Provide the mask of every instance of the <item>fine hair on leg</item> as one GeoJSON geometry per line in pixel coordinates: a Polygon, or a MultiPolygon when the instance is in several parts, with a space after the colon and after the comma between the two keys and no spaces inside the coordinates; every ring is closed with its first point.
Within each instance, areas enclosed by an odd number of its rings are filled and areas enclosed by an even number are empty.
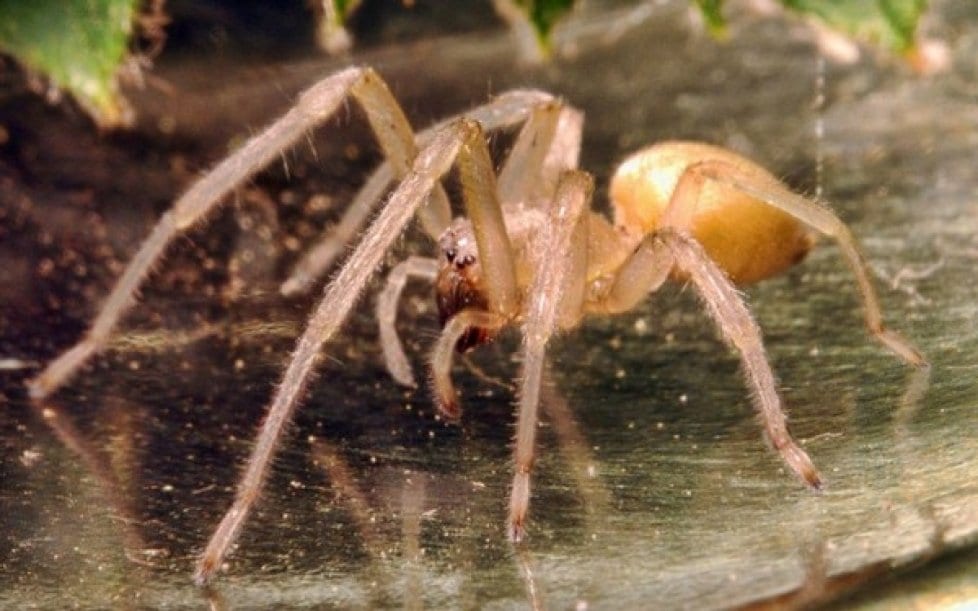
{"type": "Polygon", "coordinates": [[[549,184],[542,172],[545,160],[555,137],[562,107],[557,101],[533,109],[508,154],[497,181],[499,197],[502,202],[522,205],[551,195],[557,177],[553,176],[553,183],[549,184]]]}
{"type": "MultiPolygon", "coordinates": [[[[310,130],[329,119],[348,95],[352,96],[362,107],[395,177],[403,176],[416,155],[414,135],[404,114],[384,83],[372,69],[350,68],[322,80],[302,93],[294,107],[197,181],[161,218],[125,269],[84,338],[51,362],[39,376],[27,384],[32,398],[44,398],[62,386],[88,358],[105,346],[109,334],[134,301],[136,290],[173,239],[186,231],[222,203],[229,192],[280,155],[310,130]]],[[[434,232],[447,225],[450,219],[447,199],[440,185],[436,185],[434,204],[423,207],[422,222],[434,232]]],[[[381,178],[369,183],[370,195],[380,190],[381,178]]]]}
{"type": "Polygon", "coordinates": [[[522,334],[523,363],[520,377],[516,436],[514,450],[515,471],[512,486],[507,532],[509,539],[518,543],[524,538],[530,497],[530,474],[534,460],[538,405],[547,342],[557,327],[564,292],[586,282],[586,276],[571,277],[570,271],[574,266],[571,245],[578,225],[586,225],[587,211],[593,189],[593,180],[587,173],[571,171],[561,175],[549,214],[547,229],[540,234],[537,243],[531,244],[537,262],[527,298],[522,334]]]}
{"type": "Polygon", "coordinates": [[[134,302],[136,290],[173,239],[191,227],[224,201],[228,193],[273,160],[310,130],[332,116],[351,88],[367,72],[358,68],[349,68],[317,83],[302,94],[294,107],[259,134],[253,137],[194,184],[159,220],[149,236],[145,239],[115,285],[83,339],[52,361],[39,376],[27,383],[31,397],[37,399],[48,396],[65,383],[89,357],[104,347],[110,333],[120,318],[134,302]]]}
{"type": "Polygon", "coordinates": [[[207,583],[220,567],[228,550],[236,538],[263,486],[271,460],[286,424],[291,420],[292,412],[314,369],[324,343],[330,340],[346,318],[366,284],[404,228],[435,186],[456,161],[457,157],[468,157],[474,142],[481,142],[483,137],[478,125],[464,120],[453,124],[441,131],[415,159],[412,170],[401,183],[329,286],[302,334],[272,401],[238,486],[234,502],[219,524],[198,562],[194,580],[199,584],[207,583]]]}
{"type": "Polygon", "coordinates": [[[709,257],[700,244],[687,234],[671,229],[664,229],[646,239],[659,241],[666,246],[677,269],[689,278],[721,333],[723,339],[740,353],[744,374],[751,392],[753,401],[769,441],[796,475],[806,484],[815,490],[822,489],[822,480],[806,452],[802,450],[790,435],[773,374],[765,353],[760,330],[739,293],[722,271],[709,257]]]}
{"type": "MultiPolygon", "coordinates": [[[[329,229],[319,240],[300,260],[280,289],[283,294],[292,295],[305,292],[317,281],[344,251],[345,247],[360,231],[367,220],[374,206],[388,189],[396,176],[390,162],[384,161],[377,168],[354,198],[337,224],[329,229]]],[[[554,97],[545,92],[534,90],[514,90],[502,94],[488,103],[442,121],[420,132],[414,139],[418,146],[424,146],[438,130],[460,118],[467,118],[477,122],[488,132],[505,129],[524,121],[534,109],[552,104],[554,97]]],[[[433,206],[432,222],[422,224],[429,236],[437,240],[437,230],[441,225],[442,214],[437,211],[446,210],[440,200],[440,195],[436,192],[439,201],[433,206]]]]}
{"type": "MultiPolygon", "coordinates": [[[[835,240],[854,276],[863,305],[865,323],[870,332],[879,342],[907,364],[919,367],[926,365],[926,359],[913,345],[899,334],[885,327],[878,298],[870,277],[867,265],[848,226],[828,208],[812,200],[799,195],[776,183],[768,181],[761,182],[746,174],[732,164],[716,160],[711,160],[694,164],[687,168],[677,184],[674,200],[697,198],[704,180],[714,181],[740,191],[795,218],[819,232],[835,240]],[[690,193],[688,197],[682,192],[688,188],[690,193]]],[[[669,205],[663,225],[683,228],[695,209],[694,205],[669,205]],[[676,219],[669,215],[674,212],[676,219]]]]}

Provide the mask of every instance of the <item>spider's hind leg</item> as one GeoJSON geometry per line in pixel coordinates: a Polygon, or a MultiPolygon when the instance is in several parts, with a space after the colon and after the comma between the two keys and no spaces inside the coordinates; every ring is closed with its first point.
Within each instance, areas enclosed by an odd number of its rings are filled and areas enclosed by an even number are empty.
{"type": "Polygon", "coordinates": [[[769,441],[796,475],[812,489],[822,488],[822,480],[806,452],[794,441],[787,427],[787,420],[776,385],[773,373],[765,353],[760,330],[740,295],[721,269],[710,259],[700,244],[687,234],[671,229],[664,229],[646,239],[662,244],[678,270],[689,277],[726,342],[739,351],[745,376],[752,391],[752,398],[769,441]]]}
{"type": "Polygon", "coordinates": [[[720,161],[707,161],[689,166],[677,185],[673,200],[677,205],[671,203],[663,221],[665,225],[684,227],[684,223],[669,216],[674,213],[678,216],[693,214],[695,207],[683,204],[682,199],[695,201],[704,182],[708,180],[733,188],[787,214],[836,241],[855,278],[863,306],[866,327],[879,342],[907,364],[918,367],[927,367],[927,361],[917,348],[898,333],[885,327],[878,297],[871,281],[867,265],[848,226],[828,208],[778,185],[758,182],[732,164],[720,161]],[[688,190],[690,196],[685,198],[682,194],[688,190]]]}

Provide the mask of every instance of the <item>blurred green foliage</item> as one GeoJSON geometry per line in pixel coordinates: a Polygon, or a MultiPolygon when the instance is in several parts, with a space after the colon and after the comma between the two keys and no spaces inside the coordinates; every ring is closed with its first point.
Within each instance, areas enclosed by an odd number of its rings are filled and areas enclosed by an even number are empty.
{"type": "Polygon", "coordinates": [[[724,33],[726,22],[722,13],[722,4],[723,0],[696,0],[707,26],[714,35],[720,35],[724,33]]]}
{"type": "Polygon", "coordinates": [[[359,6],[362,2],[362,0],[329,0],[332,2],[337,20],[339,25],[343,25],[359,6]]]}
{"type": "Polygon", "coordinates": [[[557,22],[572,9],[575,0],[516,0],[516,4],[522,8],[527,15],[536,33],[541,46],[545,48],[549,47],[549,36],[557,22]]]}
{"type": "MultiPolygon", "coordinates": [[[[56,88],[71,93],[102,128],[123,125],[131,118],[118,87],[118,74],[126,59],[141,0],[0,0],[0,51],[10,54],[31,71],[46,78],[56,88]]],[[[813,19],[849,37],[909,56],[915,50],[917,25],[927,6],[927,0],[778,0],[788,10],[813,19]]],[[[554,26],[571,11],[575,0],[507,0],[525,15],[545,56],[554,26]]],[[[338,51],[348,50],[351,39],[332,35],[345,33],[343,25],[363,0],[326,0],[327,20],[334,19],[327,30],[328,48],[333,44],[338,51]]],[[[725,32],[724,0],[694,0],[711,31],[718,36],[725,32]]],[[[458,10],[466,10],[463,2],[458,10]]]]}
{"type": "Polygon", "coordinates": [[[783,4],[789,9],[816,17],[830,27],[854,38],[900,52],[907,52],[914,46],[917,25],[927,6],[927,0],[782,0],[783,4]]]}
{"type": "Polygon", "coordinates": [[[0,0],[0,50],[15,57],[28,69],[47,78],[53,86],[70,92],[101,127],[112,127],[126,123],[128,113],[125,101],[119,94],[117,79],[118,70],[126,58],[139,0],[0,0]]]}
{"type": "MultiPolygon", "coordinates": [[[[832,29],[852,38],[901,53],[906,53],[912,50],[916,42],[916,30],[920,19],[927,7],[927,0],[779,0],[784,7],[801,15],[812,17],[832,29]]],[[[696,0],[706,22],[712,31],[721,33],[726,22],[722,12],[723,0],[696,0]]]]}

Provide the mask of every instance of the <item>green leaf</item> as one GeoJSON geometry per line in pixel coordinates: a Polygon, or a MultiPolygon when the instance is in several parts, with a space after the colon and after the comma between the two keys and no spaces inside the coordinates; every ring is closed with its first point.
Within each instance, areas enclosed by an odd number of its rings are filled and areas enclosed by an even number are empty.
{"type": "Polygon", "coordinates": [[[47,77],[53,85],[71,93],[102,127],[114,127],[127,122],[127,104],[118,91],[117,73],[127,54],[129,37],[132,31],[138,0],[0,0],[0,50],[13,56],[27,68],[47,77]]]}
{"type": "Polygon", "coordinates": [[[927,7],[927,0],[781,0],[786,7],[802,14],[814,16],[828,26],[858,40],[900,52],[911,51],[916,41],[916,30],[920,19],[927,7]]]}
{"type": "Polygon", "coordinates": [[[328,0],[332,2],[337,20],[339,25],[342,26],[346,21],[359,6],[363,0],[328,0]]]}
{"type": "MultiPolygon", "coordinates": [[[[897,52],[906,54],[914,49],[916,42],[916,30],[920,19],[927,8],[928,0],[780,0],[785,7],[801,15],[814,18],[828,27],[854,39],[897,52]]],[[[695,0],[709,28],[714,34],[723,33],[725,22],[721,12],[723,0],[695,0]]]]}
{"type": "Polygon", "coordinates": [[[716,36],[722,36],[725,32],[726,23],[722,14],[722,4],[723,0],[696,0],[702,14],[705,22],[711,33],[716,36]]]}
{"type": "Polygon", "coordinates": [[[526,13],[536,33],[541,46],[547,50],[550,45],[550,35],[555,24],[567,13],[573,8],[574,0],[516,0],[516,4],[526,13]]]}

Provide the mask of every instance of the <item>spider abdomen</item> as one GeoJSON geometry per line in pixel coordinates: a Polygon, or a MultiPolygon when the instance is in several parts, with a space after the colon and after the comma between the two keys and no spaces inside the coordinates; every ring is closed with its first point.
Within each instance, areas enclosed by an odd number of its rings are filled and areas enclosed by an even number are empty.
{"type": "MultiPolygon", "coordinates": [[[[729,185],[708,178],[703,180],[699,196],[677,201],[676,206],[696,207],[682,212],[690,220],[687,229],[735,284],[749,284],[777,274],[803,259],[814,243],[813,236],[805,226],[793,217],[729,185]]],[[[620,165],[611,183],[610,193],[616,225],[646,236],[662,227],[664,214],[682,177],[691,167],[715,165],[733,167],[756,183],[786,189],[780,181],[759,165],[731,151],[704,143],[676,141],[667,141],[635,152],[620,165]]]]}

